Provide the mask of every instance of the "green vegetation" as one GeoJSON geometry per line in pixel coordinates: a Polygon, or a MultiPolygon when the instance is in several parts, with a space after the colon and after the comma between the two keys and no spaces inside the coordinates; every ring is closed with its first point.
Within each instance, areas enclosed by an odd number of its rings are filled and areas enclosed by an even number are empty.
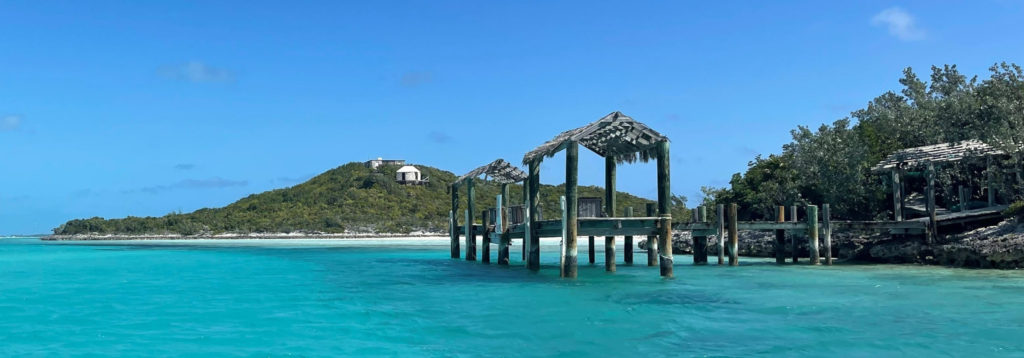
{"type": "MultiPolygon", "coordinates": [[[[437,232],[446,231],[451,199],[448,187],[457,177],[452,173],[427,166],[417,166],[430,181],[424,186],[406,186],[394,182],[396,167],[382,167],[375,171],[365,167],[362,163],[350,163],[321,174],[304,183],[292,187],[251,195],[223,208],[198,210],[187,214],[172,213],[162,217],[129,217],[121,219],[108,219],[98,218],[72,220],[53,230],[57,235],[85,234],[176,234],[193,235],[203,233],[321,232],[340,233],[347,231],[391,233],[405,233],[418,230],[437,232]]],[[[493,206],[501,185],[496,183],[477,179],[475,184],[477,212],[493,206]]],[[[557,186],[543,185],[541,189],[542,212],[549,216],[559,212],[558,198],[564,194],[564,185],[557,186]]],[[[635,207],[639,216],[648,200],[624,193],[618,193],[620,216],[627,206],[635,207]]],[[[603,189],[592,186],[579,187],[580,196],[604,197],[603,189]]],[[[522,186],[510,185],[511,203],[522,203],[522,186]]],[[[466,209],[466,194],[463,186],[459,194],[460,210],[466,209]]]]}
{"type": "MultiPolygon", "coordinates": [[[[932,67],[930,84],[920,80],[909,67],[900,82],[904,87],[900,94],[887,92],[870,101],[865,108],[852,112],[851,116],[814,130],[801,126],[792,131],[793,141],[783,146],[781,155],[759,156],[749,163],[746,173],[733,175],[729,188],[704,188],[705,204],[736,203],[741,206],[740,218],[746,220],[772,218],[777,205],[830,204],[834,216],[843,219],[875,219],[892,217],[890,188],[884,178],[869,172],[870,168],[886,156],[900,149],[976,138],[1011,154],[997,163],[1003,170],[997,170],[995,187],[1003,203],[1019,199],[1020,179],[1010,173],[1019,172],[1024,141],[1024,74],[1018,65],[1002,63],[991,67],[989,78],[982,81],[962,75],[955,66],[932,67]]],[[[942,166],[937,177],[942,186],[937,194],[939,205],[950,207],[955,202],[954,185],[972,186],[974,199],[981,200],[985,163],[967,161],[942,166]]],[[[906,188],[918,191],[924,184],[919,172],[907,175],[906,188]]]]}

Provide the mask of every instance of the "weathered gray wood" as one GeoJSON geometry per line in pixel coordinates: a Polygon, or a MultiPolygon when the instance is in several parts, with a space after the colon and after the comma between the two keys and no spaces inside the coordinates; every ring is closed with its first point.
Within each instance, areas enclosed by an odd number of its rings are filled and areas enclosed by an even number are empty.
{"type": "Polygon", "coordinates": [[[823,227],[824,237],[826,256],[826,265],[833,265],[832,246],[832,229],[830,213],[830,204],[823,204],[823,227]]]}
{"type": "Polygon", "coordinates": [[[717,215],[716,219],[718,230],[717,229],[718,247],[718,265],[723,265],[725,260],[724,259],[724,247],[726,239],[725,234],[725,222],[726,220],[725,215],[724,204],[717,204],[717,215]]]}
{"type": "Polygon", "coordinates": [[[667,141],[657,142],[657,148],[658,208],[661,227],[661,231],[659,235],[659,255],[660,273],[662,277],[673,277],[672,236],[670,206],[670,199],[671,195],[670,186],[670,169],[669,144],[667,141]]]}
{"type": "MultiPolygon", "coordinates": [[[[658,243],[657,236],[655,235],[648,235],[646,244],[647,252],[648,266],[656,266],[658,259],[658,251],[657,247],[658,243]]],[[[655,216],[655,203],[646,203],[646,214],[649,218],[655,216]]]]}
{"type": "Polygon", "coordinates": [[[490,248],[491,240],[488,227],[490,226],[490,221],[492,220],[489,215],[489,210],[483,210],[481,215],[482,219],[483,229],[482,237],[481,258],[481,262],[489,264],[490,262],[490,248]]]}
{"type": "Polygon", "coordinates": [[[589,263],[594,265],[595,261],[595,237],[593,236],[588,236],[588,251],[589,263]]]}
{"type": "Polygon", "coordinates": [[[539,177],[540,161],[534,161],[529,164],[529,177],[528,181],[529,201],[528,205],[529,211],[529,227],[530,231],[527,268],[535,271],[540,269],[540,250],[538,230],[539,228],[537,223],[540,221],[539,212],[539,187],[540,189],[539,177]]]}
{"type": "Polygon", "coordinates": [[[986,178],[987,196],[988,206],[990,207],[995,205],[996,194],[994,184],[995,186],[994,172],[992,162],[992,157],[988,155],[986,162],[986,178]]]}
{"type": "MultiPolygon", "coordinates": [[[[605,214],[609,217],[613,217],[617,216],[616,197],[616,163],[614,158],[609,156],[605,158],[605,214]]],[[[605,267],[607,272],[616,272],[616,256],[615,249],[616,247],[615,236],[605,236],[605,267]]]]}
{"type": "Polygon", "coordinates": [[[810,262],[813,265],[820,265],[820,257],[818,240],[819,238],[818,209],[817,205],[807,205],[808,236],[808,243],[810,262]]]}
{"type": "MultiPolygon", "coordinates": [[[[693,249],[694,264],[703,265],[708,263],[707,245],[708,241],[707,235],[696,231],[691,231],[692,235],[695,239],[693,249]]],[[[696,209],[695,219],[701,223],[707,223],[707,218],[706,207],[701,206],[696,209]]]]}
{"type": "MultiPolygon", "coordinates": [[[[785,229],[776,229],[775,232],[775,242],[774,246],[776,261],[777,264],[784,264],[786,256],[785,255],[785,229]]],[[[778,206],[777,215],[777,223],[785,223],[785,206],[778,206]]]]}
{"type": "Polygon", "coordinates": [[[508,200],[508,184],[502,184],[502,195],[498,197],[498,212],[500,216],[500,228],[496,224],[496,229],[497,233],[502,234],[499,242],[498,263],[500,265],[509,265],[510,257],[510,250],[511,240],[510,236],[506,234],[508,230],[509,223],[508,200]]]}
{"type": "Polygon", "coordinates": [[[968,197],[966,193],[965,187],[961,185],[962,186],[958,186],[958,191],[957,189],[958,197],[959,209],[958,211],[962,212],[968,210],[967,205],[968,201],[968,197]]]}
{"type": "MultiPolygon", "coordinates": [[[[628,265],[633,265],[633,235],[624,235],[624,263],[628,265]]],[[[625,207],[625,217],[633,217],[633,207],[625,207]]]]}
{"type": "Polygon", "coordinates": [[[577,278],[577,238],[578,224],[577,220],[578,212],[578,144],[574,141],[570,141],[566,148],[566,179],[565,183],[566,215],[566,236],[563,238],[565,250],[564,257],[564,277],[569,278],[577,278]]]}
{"type": "Polygon", "coordinates": [[[460,216],[460,212],[458,209],[458,189],[454,185],[450,187],[451,193],[452,207],[451,214],[452,227],[450,231],[451,237],[451,258],[459,259],[461,257],[460,236],[458,218],[460,216]]]}
{"type": "Polygon", "coordinates": [[[902,221],[903,217],[902,199],[901,186],[901,181],[900,174],[898,169],[894,169],[891,171],[893,192],[894,212],[894,219],[897,221],[902,221]]]}
{"type": "Polygon", "coordinates": [[[474,197],[475,195],[474,182],[473,178],[469,178],[465,181],[467,193],[467,211],[469,214],[467,218],[466,225],[470,228],[467,232],[466,245],[466,261],[476,261],[476,242],[475,237],[476,233],[472,229],[474,224],[475,224],[473,216],[475,208],[474,197]]]}
{"type": "Polygon", "coordinates": [[[935,168],[933,163],[928,163],[926,173],[927,187],[926,191],[927,199],[927,207],[929,222],[929,232],[926,236],[926,239],[929,244],[935,241],[938,236],[938,228],[936,216],[935,187],[935,168]]]}
{"type": "MultiPolygon", "coordinates": [[[[795,232],[791,232],[790,236],[791,238],[791,245],[792,263],[798,263],[798,243],[799,241],[798,236],[795,232]]],[[[794,223],[798,221],[797,208],[796,204],[795,205],[790,206],[790,221],[794,223]]]]}
{"type": "MultiPolygon", "coordinates": [[[[523,216],[522,220],[524,224],[528,225],[530,219],[528,214],[529,210],[529,178],[523,182],[522,188],[523,210],[523,216]]],[[[529,246],[529,242],[525,234],[522,239],[524,239],[521,246],[521,259],[524,264],[527,264],[527,254],[529,246]]]]}
{"type": "Polygon", "coordinates": [[[729,265],[732,266],[738,266],[738,228],[737,224],[738,212],[738,205],[734,203],[730,204],[728,217],[729,243],[730,250],[729,265]]]}

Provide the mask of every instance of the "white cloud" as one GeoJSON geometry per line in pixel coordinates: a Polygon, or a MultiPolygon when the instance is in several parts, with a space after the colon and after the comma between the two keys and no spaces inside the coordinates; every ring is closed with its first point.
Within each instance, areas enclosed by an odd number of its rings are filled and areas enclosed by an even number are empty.
{"type": "Polygon", "coordinates": [[[9,131],[13,131],[19,129],[21,125],[22,121],[21,116],[13,115],[7,115],[0,118],[0,132],[9,131]]]}
{"type": "Polygon", "coordinates": [[[173,79],[196,83],[228,83],[233,82],[235,78],[233,73],[222,68],[214,67],[198,61],[192,61],[181,64],[164,66],[159,69],[158,73],[165,77],[173,79]]]}
{"type": "Polygon", "coordinates": [[[904,10],[898,7],[891,7],[880,12],[870,19],[873,26],[885,26],[890,34],[904,41],[911,41],[920,40],[925,37],[925,31],[918,26],[914,17],[904,10]]]}

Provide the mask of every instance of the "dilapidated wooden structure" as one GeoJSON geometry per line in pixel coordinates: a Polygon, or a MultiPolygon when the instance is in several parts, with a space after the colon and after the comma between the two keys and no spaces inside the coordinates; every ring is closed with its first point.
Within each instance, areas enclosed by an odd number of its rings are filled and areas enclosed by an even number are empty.
{"type": "MultiPolygon", "coordinates": [[[[508,220],[507,199],[503,201],[502,198],[508,198],[508,185],[526,180],[527,176],[525,172],[502,159],[498,159],[488,164],[477,168],[459,177],[452,183],[450,188],[452,209],[450,213],[450,220],[451,258],[459,258],[460,253],[459,240],[460,231],[465,234],[466,260],[472,261],[476,259],[476,242],[475,237],[478,233],[484,237],[482,254],[484,262],[490,262],[490,237],[487,232],[489,228],[489,216],[486,211],[482,216],[482,225],[475,225],[475,221],[473,216],[476,212],[475,207],[474,178],[484,175],[501,184],[501,188],[494,222],[499,223],[495,230],[500,233],[502,229],[508,227],[508,220]],[[459,186],[464,184],[466,188],[467,204],[464,221],[465,225],[459,230],[458,217],[458,198],[459,186]]],[[[498,238],[499,248],[498,263],[506,266],[509,262],[509,255],[510,237],[505,235],[498,238]]]]}

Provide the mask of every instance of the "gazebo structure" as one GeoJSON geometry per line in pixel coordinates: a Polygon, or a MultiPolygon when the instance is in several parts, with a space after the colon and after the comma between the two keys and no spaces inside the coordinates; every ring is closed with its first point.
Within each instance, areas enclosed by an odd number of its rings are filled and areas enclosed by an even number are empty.
{"type": "Polygon", "coordinates": [[[606,235],[606,247],[614,247],[614,235],[658,235],[659,261],[661,276],[672,276],[669,148],[669,138],[619,112],[613,112],[590,124],[564,132],[526,154],[522,163],[528,166],[527,194],[528,210],[526,227],[520,229],[524,237],[528,251],[527,266],[533,270],[539,269],[539,237],[544,236],[561,236],[563,240],[561,271],[562,276],[572,278],[577,277],[577,236],[606,235]],[[616,218],[615,181],[617,163],[645,162],[656,158],[657,167],[658,217],[616,218]],[[578,149],[580,145],[605,158],[605,217],[578,219],[578,149]],[[553,156],[562,150],[566,151],[566,171],[563,221],[540,222],[538,217],[540,164],[544,158],[553,156]],[[562,226],[562,235],[554,235],[553,230],[555,225],[562,226]]]}
{"type": "MultiPolygon", "coordinates": [[[[475,205],[474,200],[474,178],[484,175],[501,184],[501,191],[497,212],[499,217],[494,221],[502,224],[497,226],[499,234],[502,228],[507,228],[507,211],[508,185],[526,180],[527,174],[509,163],[502,159],[498,159],[488,164],[477,168],[457,178],[451,185],[452,210],[450,216],[452,230],[450,230],[451,248],[451,258],[459,258],[460,253],[459,240],[459,230],[453,229],[459,227],[458,223],[459,211],[458,187],[464,183],[466,187],[467,201],[467,208],[465,216],[466,254],[466,260],[472,261],[476,259],[476,244],[475,237],[478,232],[483,236],[483,261],[488,263],[490,259],[489,250],[490,237],[487,233],[488,227],[488,218],[482,214],[482,225],[478,226],[474,224],[475,205]]],[[[509,265],[509,246],[511,238],[507,234],[500,237],[498,264],[509,265]]]]}
{"type": "MultiPolygon", "coordinates": [[[[992,157],[998,155],[1004,155],[1004,152],[977,140],[960,141],[905,149],[894,152],[870,169],[873,173],[890,173],[893,195],[893,209],[895,221],[903,221],[906,205],[903,185],[900,178],[906,175],[907,170],[924,167],[926,186],[925,194],[926,198],[925,210],[927,214],[929,234],[929,240],[937,236],[938,222],[935,196],[936,186],[936,165],[957,162],[973,158],[986,159],[987,189],[988,208],[998,207],[995,202],[996,196],[993,186],[993,178],[992,157]]],[[[966,203],[970,200],[969,195],[962,189],[957,192],[962,212],[968,211],[966,203]]]]}

